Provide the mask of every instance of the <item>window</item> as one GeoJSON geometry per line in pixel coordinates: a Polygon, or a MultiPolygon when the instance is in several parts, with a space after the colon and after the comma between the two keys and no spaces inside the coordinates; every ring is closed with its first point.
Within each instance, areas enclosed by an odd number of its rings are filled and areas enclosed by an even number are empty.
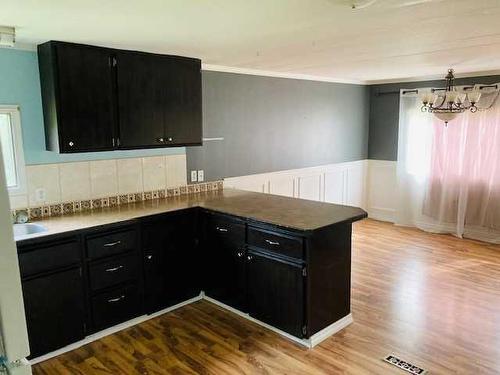
{"type": "Polygon", "coordinates": [[[25,169],[22,144],[20,118],[19,108],[16,106],[0,106],[0,142],[6,177],[7,185],[10,194],[25,193],[25,169]]]}

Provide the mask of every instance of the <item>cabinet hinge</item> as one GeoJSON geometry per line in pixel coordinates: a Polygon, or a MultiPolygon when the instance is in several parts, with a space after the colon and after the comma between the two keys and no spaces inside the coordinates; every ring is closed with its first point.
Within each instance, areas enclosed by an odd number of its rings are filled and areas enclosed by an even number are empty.
{"type": "Polygon", "coordinates": [[[305,266],[302,270],[302,274],[305,278],[307,275],[307,269],[305,266]]]}
{"type": "Polygon", "coordinates": [[[305,336],[307,333],[307,327],[305,324],[302,328],[302,334],[305,336]]]}

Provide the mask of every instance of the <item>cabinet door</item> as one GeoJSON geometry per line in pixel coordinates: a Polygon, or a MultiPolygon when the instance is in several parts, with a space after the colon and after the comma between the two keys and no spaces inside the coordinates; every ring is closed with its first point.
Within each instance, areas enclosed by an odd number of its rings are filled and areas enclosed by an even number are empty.
{"type": "Polygon", "coordinates": [[[166,86],[168,98],[166,104],[166,129],[165,138],[168,145],[200,145],[202,142],[202,106],[201,65],[200,61],[195,59],[179,58],[171,58],[168,79],[166,86]]]}
{"type": "Polygon", "coordinates": [[[117,57],[117,77],[120,138],[120,147],[125,148],[158,147],[165,147],[164,139],[165,135],[165,112],[169,98],[168,93],[170,57],[143,53],[131,52],[118,52],[117,57]]]}
{"type": "Polygon", "coordinates": [[[204,217],[204,231],[205,281],[204,290],[206,295],[230,306],[238,309],[242,311],[246,311],[246,274],[245,257],[246,253],[245,242],[245,235],[246,229],[244,223],[232,219],[226,216],[207,213],[204,217]]]}
{"type": "Polygon", "coordinates": [[[245,260],[246,252],[243,244],[230,241],[225,241],[219,237],[214,236],[210,236],[206,244],[206,254],[207,258],[206,267],[206,279],[205,294],[223,303],[240,310],[246,312],[246,269],[245,260]]]}
{"type": "Polygon", "coordinates": [[[302,273],[302,265],[260,254],[249,251],[247,257],[247,274],[248,304],[250,315],[259,320],[298,337],[303,337],[302,328],[304,324],[304,277],[302,273]]]}
{"type": "Polygon", "coordinates": [[[75,152],[109,150],[113,148],[113,142],[115,122],[114,118],[113,81],[112,70],[110,65],[111,57],[109,50],[98,48],[60,43],[56,45],[58,86],[60,149],[64,152],[75,152]]]}
{"type": "Polygon", "coordinates": [[[165,227],[169,228],[166,238],[167,243],[165,257],[166,288],[167,300],[170,306],[199,295],[201,288],[201,275],[202,260],[200,254],[200,250],[197,245],[196,216],[196,211],[187,210],[179,214],[169,216],[165,227]]]}
{"type": "Polygon", "coordinates": [[[166,277],[165,262],[166,264],[165,255],[166,247],[165,224],[165,220],[158,220],[143,225],[142,231],[143,245],[144,269],[144,287],[145,309],[147,313],[152,313],[167,307],[167,300],[165,287],[166,277]]]}
{"type": "Polygon", "coordinates": [[[200,272],[202,262],[196,242],[196,234],[195,230],[196,220],[196,211],[186,211],[179,214],[172,215],[144,224],[142,233],[143,241],[143,250],[145,273],[145,294],[146,312],[151,313],[157,311],[194,297],[198,295],[201,289],[200,272]]]}
{"type": "Polygon", "coordinates": [[[80,268],[74,268],[66,271],[25,281],[22,284],[30,345],[31,357],[36,357],[60,348],[84,338],[85,334],[84,324],[85,320],[83,286],[80,268]]]}

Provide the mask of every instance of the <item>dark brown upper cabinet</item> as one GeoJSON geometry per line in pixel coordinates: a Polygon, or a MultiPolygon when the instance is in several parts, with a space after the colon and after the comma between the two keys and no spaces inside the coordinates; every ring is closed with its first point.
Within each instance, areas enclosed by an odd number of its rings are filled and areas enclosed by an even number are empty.
{"type": "Polygon", "coordinates": [[[102,48],[55,42],[50,42],[38,46],[40,76],[45,127],[46,142],[47,150],[65,152],[77,152],[109,150],[113,148],[113,137],[115,137],[116,123],[113,101],[114,81],[110,67],[111,61],[111,51],[102,48]]]}
{"type": "Polygon", "coordinates": [[[63,153],[194,145],[202,145],[201,61],[197,59],[120,50],[52,41],[38,46],[39,63],[47,149],[63,153]]]}
{"type": "Polygon", "coordinates": [[[173,145],[201,145],[201,66],[199,60],[177,57],[123,51],[117,54],[117,77],[120,138],[121,147],[126,148],[163,147],[173,145]]]}

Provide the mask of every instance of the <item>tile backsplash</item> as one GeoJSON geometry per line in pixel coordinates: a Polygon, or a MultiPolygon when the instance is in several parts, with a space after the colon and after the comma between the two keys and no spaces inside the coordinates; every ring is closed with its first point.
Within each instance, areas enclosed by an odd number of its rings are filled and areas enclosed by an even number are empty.
{"type": "Polygon", "coordinates": [[[27,194],[10,196],[11,210],[29,209],[30,218],[38,218],[44,216],[56,216],[89,209],[113,206],[130,202],[162,198],[169,196],[213,190],[222,189],[222,181],[204,183],[187,187],[186,155],[167,155],[150,157],[38,165],[26,166],[27,182],[27,194]]]}

